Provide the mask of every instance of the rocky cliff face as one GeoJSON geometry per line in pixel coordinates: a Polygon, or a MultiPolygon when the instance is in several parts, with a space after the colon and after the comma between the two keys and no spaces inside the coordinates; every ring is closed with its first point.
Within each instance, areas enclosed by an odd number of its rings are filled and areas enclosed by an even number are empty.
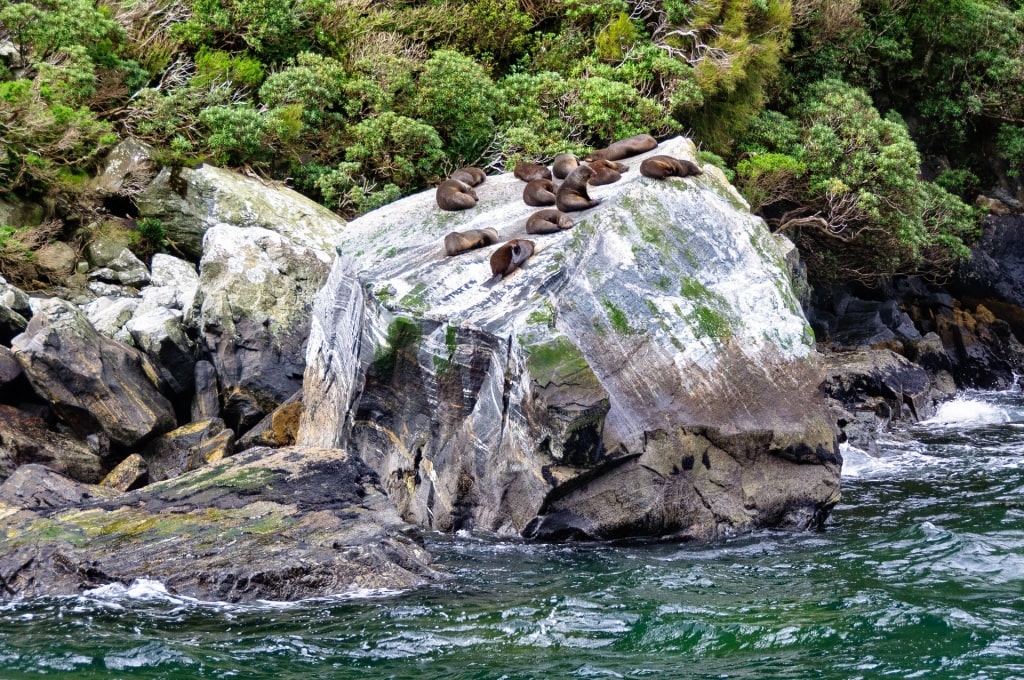
{"type": "MultiPolygon", "coordinates": [[[[475,208],[456,213],[438,211],[432,191],[410,197],[350,223],[339,241],[342,252],[316,302],[308,350],[300,444],[350,447],[377,471],[403,515],[421,525],[444,530],[475,528],[544,538],[676,535],[708,539],[759,526],[809,527],[821,522],[838,498],[840,458],[818,388],[821,377],[808,328],[792,292],[776,243],[717,170],[709,165],[701,177],[658,181],[639,176],[640,156],[625,161],[633,168],[618,183],[589,189],[603,204],[572,216],[577,225],[559,234],[526,236],[523,223],[534,210],[521,202],[523,183],[508,175],[492,177],[476,189],[481,200],[475,208]],[[489,247],[446,259],[441,242],[449,231],[494,227],[503,238],[531,238],[537,250],[521,269],[490,287],[489,247]]],[[[693,158],[695,150],[689,140],[675,139],[653,152],[693,158]]]]}

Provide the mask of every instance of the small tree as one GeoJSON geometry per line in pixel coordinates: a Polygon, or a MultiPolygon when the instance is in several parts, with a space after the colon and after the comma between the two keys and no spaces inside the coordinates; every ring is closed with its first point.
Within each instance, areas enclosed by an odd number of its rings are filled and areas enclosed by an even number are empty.
{"type": "Polygon", "coordinates": [[[783,125],[778,113],[762,115],[762,124],[753,126],[751,138],[744,143],[752,155],[737,165],[740,188],[775,230],[790,233],[801,246],[813,277],[822,279],[850,277],[867,281],[925,268],[938,277],[944,275],[947,263],[965,252],[963,239],[971,237],[976,227],[975,213],[947,191],[918,179],[920,156],[906,128],[899,120],[882,118],[864,92],[837,80],[822,80],[809,88],[783,125]],[[774,118],[775,126],[766,124],[766,118],[774,118]]]}

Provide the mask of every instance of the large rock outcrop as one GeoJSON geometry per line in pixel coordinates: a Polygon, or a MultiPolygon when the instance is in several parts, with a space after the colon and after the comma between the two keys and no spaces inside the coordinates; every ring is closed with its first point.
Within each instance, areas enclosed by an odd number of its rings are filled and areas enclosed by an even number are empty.
{"type": "Polygon", "coordinates": [[[379,488],[374,472],[342,451],[289,448],[274,450],[256,448],[192,473],[125,494],[104,487],[80,485],[40,465],[22,465],[0,488],[0,586],[0,599],[75,593],[109,583],[129,584],[139,578],[160,579],[171,592],[203,599],[228,601],[287,600],[335,595],[365,588],[405,588],[438,578],[427,553],[418,545],[379,488]]]}
{"type": "MultiPolygon", "coordinates": [[[[350,447],[377,471],[403,516],[421,525],[443,530],[475,528],[540,538],[650,536],[714,538],[760,526],[818,526],[838,499],[840,457],[824,402],[817,389],[821,377],[809,329],[792,292],[775,240],[716,169],[708,165],[701,177],[654,181],[637,174],[642,156],[626,160],[633,169],[616,184],[589,189],[603,204],[572,216],[577,225],[561,234],[525,236],[523,224],[534,210],[521,203],[522,183],[507,174],[485,180],[477,207],[456,213],[438,211],[432,191],[413,196],[351,222],[341,237],[339,257],[317,299],[310,336],[299,444],[350,447]],[[488,288],[490,247],[446,259],[441,242],[449,231],[493,226],[503,238],[530,237],[538,248],[523,268],[488,288]]],[[[675,139],[653,152],[692,158],[696,150],[688,140],[675,139]]]]}

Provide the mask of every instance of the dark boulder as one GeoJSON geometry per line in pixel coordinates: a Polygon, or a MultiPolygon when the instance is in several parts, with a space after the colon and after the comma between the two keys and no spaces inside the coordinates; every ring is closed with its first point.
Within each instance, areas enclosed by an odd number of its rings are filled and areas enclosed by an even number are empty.
{"type": "Polygon", "coordinates": [[[290,447],[274,450],[255,448],[198,471],[122,495],[104,487],[78,485],[40,466],[24,466],[0,488],[0,519],[7,530],[0,533],[0,598],[74,594],[109,583],[129,584],[138,578],[160,579],[170,592],[202,599],[227,601],[290,600],[335,595],[368,588],[408,588],[436,579],[439,574],[379,488],[377,477],[364,463],[340,450],[290,447]]]}

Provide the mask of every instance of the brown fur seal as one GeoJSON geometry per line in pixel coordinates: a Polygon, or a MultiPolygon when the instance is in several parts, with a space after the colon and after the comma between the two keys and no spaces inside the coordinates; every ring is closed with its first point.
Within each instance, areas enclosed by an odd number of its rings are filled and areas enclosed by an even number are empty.
{"type": "Polygon", "coordinates": [[[484,171],[480,168],[472,166],[468,166],[457,170],[452,173],[449,179],[454,179],[462,182],[472,187],[474,187],[485,181],[486,175],[484,171]]]}
{"type": "Polygon", "coordinates": [[[588,166],[583,165],[575,170],[562,182],[556,193],[556,207],[563,212],[579,211],[594,207],[600,203],[601,199],[591,199],[587,192],[587,183],[594,175],[594,171],[588,166]]]}
{"type": "Polygon", "coordinates": [[[530,206],[550,206],[555,204],[556,198],[555,194],[556,188],[552,180],[548,179],[539,179],[528,182],[523,191],[523,199],[526,204],[530,206]]]}
{"type": "Polygon", "coordinates": [[[586,158],[587,162],[597,160],[617,160],[649,151],[658,146],[657,140],[651,135],[643,134],[614,142],[604,149],[595,150],[586,158]]]}
{"type": "Polygon", "coordinates": [[[535,213],[528,218],[525,229],[528,234],[545,234],[556,233],[571,228],[574,224],[573,220],[568,216],[555,209],[545,209],[535,213]]]}
{"type": "Polygon", "coordinates": [[[522,239],[511,239],[493,252],[490,259],[491,270],[493,275],[486,285],[492,285],[513,272],[523,264],[534,252],[535,245],[533,241],[522,239]]]}
{"type": "Polygon", "coordinates": [[[628,170],[630,166],[614,161],[602,159],[587,163],[594,171],[594,176],[589,182],[591,186],[611,184],[621,179],[621,173],[628,170]]]}
{"type": "Polygon", "coordinates": [[[491,227],[484,229],[474,229],[461,232],[450,232],[444,239],[445,254],[450,257],[470,250],[496,243],[499,238],[497,231],[491,227]]]}
{"type": "Polygon", "coordinates": [[[671,176],[684,177],[702,174],[702,170],[693,162],[664,155],[655,155],[643,161],[640,166],[640,173],[645,176],[660,180],[671,176]]]}
{"type": "Polygon", "coordinates": [[[579,158],[573,154],[563,153],[555,156],[552,165],[552,170],[554,177],[561,180],[566,178],[579,164],[579,158]]]}
{"type": "Polygon", "coordinates": [[[438,205],[442,210],[454,211],[467,209],[476,205],[478,199],[474,190],[468,185],[458,180],[450,179],[441,183],[437,189],[435,197],[438,205]]]}
{"type": "Polygon", "coordinates": [[[514,171],[514,176],[523,181],[529,182],[536,179],[552,179],[552,175],[550,170],[547,166],[537,163],[520,161],[515,164],[514,171]]]}

